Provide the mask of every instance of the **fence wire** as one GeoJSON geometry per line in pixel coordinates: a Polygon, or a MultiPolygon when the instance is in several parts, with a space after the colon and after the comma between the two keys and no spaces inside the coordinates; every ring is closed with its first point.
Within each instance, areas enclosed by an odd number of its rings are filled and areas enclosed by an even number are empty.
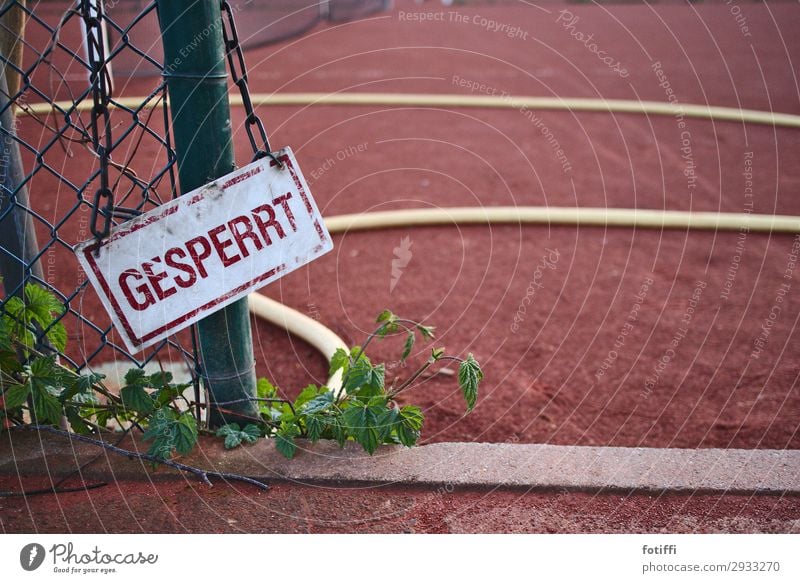
{"type": "MultiPolygon", "coordinates": [[[[0,309],[13,296],[22,296],[25,284],[34,283],[52,292],[65,307],[61,320],[68,332],[68,345],[61,358],[80,370],[97,363],[122,360],[142,367],[152,361],[184,361],[196,380],[197,359],[192,331],[180,334],[136,356],[126,351],[73,255],[72,246],[91,237],[92,204],[101,182],[100,150],[92,136],[93,98],[89,49],[80,3],[33,3],[5,2],[0,9],[1,34],[22,44],[22,60],[6,59],[0,98],[2,151],[0,204],[0,260],[5,294],[0,301],[0,309]],[[18,23],[22,14],[25,22],[23,35],[18,23]],[[49,104],[43,114],[40,103],[49,104]]],[[[178,195],[175,155],[171,142],[165,83],[160,79],[135,88],[134,93],[147,96],[134,107],[116,98],[125,79],[116,78],[117,88],[111,92],[108,124],[99,128],[106,146],[108,187],[114,192],[113,225],[154,208],[178,195]]],[[[137,29],[155,16],[155,2],[140,3],[140,10],[124,22],[105,14],[101,19],[109,38],[106,60],[112,71],[115,64],[133,58],[159,70],[162,64],[152,56],[152,46],[137,44],[137,29]]],[[[48,331],[36,330],[40,338],[48,331]]]]}
{"type": "MultiPolygon", "coordinates": [[[[175,369],[175,362],[190,373],[198,392],[200,372],[194,328],[184,331],[139,354],[129,354],[75,258],[72,247],[97,233],[98,193],[108,189],[113,193],[110,225],[119,224],[178,196],[176,158],[172,143],[162,62],[163,54],[155,1],[121,0],[102,2],[103,10],[96,14],[101,0],[39,0],[0,0],[0,191],[0,268],[4,293],[0,300],[0,311],[12,296],[23,296],[25,285],[32,283],[51,291],[64,306],[60,320],[68,331],[68,344],[60,357],[79,371],[113,361],[121,364],[120,370],[151,364],[175,369]],[[108,119],[98,120],[97,99],[98,75],[107,86],[108,119]],[[145,95],[138,104],[121,97],[145,95]],[[104,57],[98,73],[97,50],[104,57]],[[103,46],[96,44],[102,28],[103,46]]],[[[389,0],[241,0],[232,3],[243,47],[251,47],[297,35],[323,20],[340,20],[358,17],[386,8],[389,0]]],[[[48,330],[35,330],[41,342],[48,330]]]]}

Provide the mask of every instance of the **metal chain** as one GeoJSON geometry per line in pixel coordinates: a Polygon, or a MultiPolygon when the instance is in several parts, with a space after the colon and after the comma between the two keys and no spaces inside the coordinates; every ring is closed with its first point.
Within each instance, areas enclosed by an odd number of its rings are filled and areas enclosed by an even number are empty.
{"type": "Polygon", "coordinates": [[[262,121],[255,112],[248,87],[248,76],[242,48],[239,39],[232,8],[228,1],[224,0],[220,4],[222,13],[223,27],[222,25],[224,43],[231,76],[234,83],[239,89],[246,115],[245,128],[254,154],[253,161],[269,156],[274,161],[283,169],[283,163],[274,154],[269,144],[267,134],[262,121]],[[259,144],[263,144],[262,148],[259,144]]]}
{"type": "Polygon", "coordinates": [[[114,198],[109,179],[109,157],[113,144],[109,106],[111,98],[111,78],[106,66],[105,44],[105,29],[102,24],[104,15],[103,0],[81,0],[81,15],[85,23],[88,60],[90,68],[90,79],[93,103],[90,122],[92,146],[100,161],[100,187],[94,195],[90,224],[91,231],[99,243],[110,234],[114,209],[114,198]]]}

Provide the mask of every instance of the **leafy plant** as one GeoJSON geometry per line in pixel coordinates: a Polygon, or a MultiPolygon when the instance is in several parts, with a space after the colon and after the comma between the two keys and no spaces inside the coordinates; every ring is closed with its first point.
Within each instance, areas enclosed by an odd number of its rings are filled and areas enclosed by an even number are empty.
{"type": "Polygon", "coordinates": [[[167,460],[175,451],[184,454],[192,450],[197,441],[198,431],[197,419],[189,412],[191,404],[181,395],[189,385],[172,383],[172,374],[163,372],[147,375],[141,369],[133,368],[125,375],[125,385],[116,396],[102,384],[104,376],[96,373],[79,374],[60,364],[54,351],[63,352],[66,346],[67,332],[60,320],[64,310],[62,305],[52,293],[33,284],[26,284],[22,298],[12,297],[6,303],[0,315],[0,417],[3,427],[26,424],[26,418],[36,425],[59,425],[64,418],[74,433],[85,435],[98,433],[113,421],[120,427],[138,427],[144,431],[144,439],[152,442],[148,453],[167,460]]]}
{"type": "MultiPolygon", "coordinates": [[[[191,385],[175,383],[168,372],[149,374],[138,368],[128,370],[118,396],[103,384],[103,375],[92,373],[79,374],[60,364],[56,354],[65,350],[67,334],[60,321],[64,308],[53,294],[31,283],[25,287],[23,298],[10,298],[0,313],[0,421],[3,427],[33,423],[40,426],[59,426],[65,419],[74,433],[82,435],[98,434],[113,421],[119,427],[140,429],[149,445],[148,456],[166,461],[176,453],[186,455],[195,447],[200,433],[208,431],[193,412],[204,405],[190,401],[182,394],[191,385]]],[[[433,348],[425,361],[406,380],[395,379],[387,385],[386,365],[372,363],[365,350],[374,340],[394,336],[405,337],[400,359],[406,362],[418,340],[433,341],[435,328],[397,316],[388,310],[377,316],[377,327],[364,343],[349,350],[338,349],[331,360],[329,376],[341,379],[338,387],[309,385],[292,401],[280,397],[278,389],[265,379],[258,380],[257,399],[260,417],[243,426],[233,422],[215,430],[227,449],[256,442],[262,436],[274,438],[277,450],[290,459],[296,454],[298,438],[335,440],[341,447],[348,441],[355,441],[371,454],[382,444],[416,445],[425,421],[420,407],[398,403],[398,397],[419,383],[421,377],[431,366],[448,360],[459,363],[457,379],[469,413],[475,405],[483,372],[471,353],[465,359],[445,355],[444,348],[433,348]]]]}

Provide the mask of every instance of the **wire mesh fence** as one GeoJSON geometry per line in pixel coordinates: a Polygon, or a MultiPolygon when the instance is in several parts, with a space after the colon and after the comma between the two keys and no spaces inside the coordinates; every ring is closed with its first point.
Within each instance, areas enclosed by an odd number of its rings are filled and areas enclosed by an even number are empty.
{"type": "Polygon", "coordinates": [[[110,321],[91,290],[72,252],[73,245],[92,237],[98,196],[104,188],[114,193],[114,205],[109,224],[123,222],[177,196],[175,156],[171,146],[165,82],[150,82],[143,100],[134,104],[115,97],[110,76],[105,69],[93,70],[93,41],[106,42],[105,38],[90,35],[92,15],[104,34],[114,30],[118,40],[108,38],[102,59],[111,69],[118,60],[136,58],[155,68],[161,68],[150,47],[136,44],[136,29],[155,16],[155,3],[143,3],[139,12],[127,21],[117,21],[108,14],[87,14],[86,3],[36,3],[6,2],[0,12],[4,35],[23,46],[19,60],[6,59],[5,89],[0,96],[4,167],[0,224],[3,234],[0,259],[3,269],[5,295],[0,301],[4,305],[12,295],[22,296],[26,284],[35,283],[56,295],[65,307],[60,321],[68,331],[68,346],[60,356],[79,370],[93,363],[123,359],[142,366],[156,358],[189,363],[189,370],[196,370],[192,333],[173,338],[140,355],[130,355],[116,337],[110,321]],[[97,87],[108,83],[103,116],[97,102],[97,87]]]}

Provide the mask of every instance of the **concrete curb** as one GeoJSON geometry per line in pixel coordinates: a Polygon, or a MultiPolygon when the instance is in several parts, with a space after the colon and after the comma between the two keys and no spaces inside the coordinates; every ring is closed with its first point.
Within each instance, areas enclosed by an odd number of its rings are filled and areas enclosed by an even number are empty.
{"type": "MultiPolygon", "coordinates": [[[[565,446],[526,444],[440,443],[415,448],[385,447],[371,457],[351,442],[342,450],[334,443],[301,444],[294,460],[286,460],[276,451],[272,442],[263,439],[254,445],[225,451],[218,439],[202,439],[199,447],[181,462],[207,469],[266,479],[332,485],[354,484],[376,486],[387,485],[416,486],[450,490],[469,488],[500,488],[583,491],[631,491],[654,492],[800,495],[800,450],[677,449],[565,446]]],[[[15,432],[6,434],[0,442],[0,473],[61,476],[98,455],[98,448],[54,436],[15,432]]],[[[153,471],[149,465],[106,452],[82,472],[86,479],[156,479],[175,476],[176,472],[163,467],[153,471]]],[[[147,445],[129,439],[119,445],[128,449],[144,451],[147,445]]]]}

